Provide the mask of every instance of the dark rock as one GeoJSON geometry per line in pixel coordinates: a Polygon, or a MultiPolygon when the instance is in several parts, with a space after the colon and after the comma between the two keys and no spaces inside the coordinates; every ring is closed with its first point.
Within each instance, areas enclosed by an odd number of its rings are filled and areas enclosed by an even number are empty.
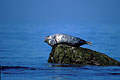
{"type": "Polygon", "coordinates": [[[91,50],[86,48],[78,47],[74,47],[64,44],[59,44],[53,47],[48,60],[49,63],[53,63],[66,64],[71,64],[75,65],[73,64],[86,65],[90,65],[105,66],[119,66],[120,64],[120,62],[102,53],[91,50]]]}

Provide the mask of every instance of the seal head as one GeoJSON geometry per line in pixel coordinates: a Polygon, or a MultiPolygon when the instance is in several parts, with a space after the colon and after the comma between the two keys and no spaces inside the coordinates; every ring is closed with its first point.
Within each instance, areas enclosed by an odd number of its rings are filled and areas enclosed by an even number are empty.
{"type": "Polygon", "coordinates": [[[49,44],[47,45],[53,46],[59,44],[66,44],[71,46],[78,47],[82,45],[87,44],[91,45],[92,43],[84,40],[77,37],[69,36],[71,35],[61,34],[52,34],[54,35],[46,36],[44,41],[47,43],[49,44]]]}
{"type": "Polygon", "coordinates": [[[56,41],[56,40],[54,35],[50,35],[52,36],[46,36],[44,41],[47,43],[49,44],[47,45],[53,46],[58,43],[56,41]]]}

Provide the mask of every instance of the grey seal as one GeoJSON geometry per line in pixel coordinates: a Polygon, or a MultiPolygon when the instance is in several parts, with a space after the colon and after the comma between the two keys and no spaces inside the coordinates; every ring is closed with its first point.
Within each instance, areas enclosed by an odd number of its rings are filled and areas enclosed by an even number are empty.
{"type": "Polygon", "coordinates": [[[55,34],[48,36],[46,36],[44,41],[49,45],[53,47],[54,46],[58,44],[66,44],[71,46],[78,47],[85,44],[91,45],[92,43],[84,40],[77,37],[72,36],[70,35],[58,33],[59,34],[55,34]]]}

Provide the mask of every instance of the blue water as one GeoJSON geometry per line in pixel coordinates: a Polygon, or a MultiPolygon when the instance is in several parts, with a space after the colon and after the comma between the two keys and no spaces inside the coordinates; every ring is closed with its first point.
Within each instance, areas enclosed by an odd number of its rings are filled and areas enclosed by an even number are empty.
{"type": "Polygon", "coordinates": [[[49,55],[50,52],[52,48],[44,42],[44,37],[55,33],[64,33],[75,36],[79,37],[88,41],[90,41],[94,44],[92,46],[86,45],[80,46],[83,47],[88,48],[94,50],[104,53],[109,56],[119,61],[120,61],[120,31],[120,25],[91,25],[73,24],[69,25],[65,24],[46,24],[48,25],[42,24],[0,24],[0,65],[2,66],[1,75],[1,80],[120,80],[120,67],[118,66],[92,66],[66,67],[57,67],[56,64],[52,64],[48,63],[47,62],[49,55]]]}

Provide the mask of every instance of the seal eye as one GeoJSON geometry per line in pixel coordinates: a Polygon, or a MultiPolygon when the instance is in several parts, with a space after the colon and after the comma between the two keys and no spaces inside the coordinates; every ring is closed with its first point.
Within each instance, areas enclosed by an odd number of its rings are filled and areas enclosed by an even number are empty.
{"type": "Polygon", "coordinates": [[[45,36],[48,37],[50,36],[45,36]]]}

